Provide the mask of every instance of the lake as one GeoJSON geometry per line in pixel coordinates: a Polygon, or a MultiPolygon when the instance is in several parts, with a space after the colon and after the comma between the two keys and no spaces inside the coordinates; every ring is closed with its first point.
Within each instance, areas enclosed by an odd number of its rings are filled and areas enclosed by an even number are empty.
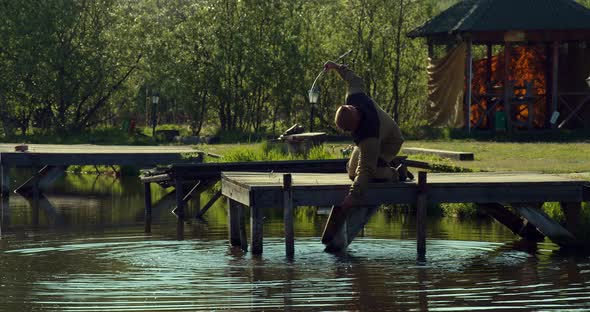
{"type": "MultiPolygon", "coordinates": [[[[296,211],[295,226],[296,236],[294,261],[285,258],[281,209],[265,212],[264,255],[256,256],[228,246],[226,202],[220,199],[205,215],[205,221],[193,221],[183,225],[183,239],[177,236],[175,216],[170,212],[174,204],[174,196],[166,195],[166,190],[153,185],[154,208],[152,234],[143,234],[143,185],[135,178],[116,179],[108,176],[80,175],[69,174],[49,191],[36,210],[26,199],[15,194],[10,197],[10,207],[4,207],[0,248],[0,311],[192,311],[233,310],[256,311],[282,310],[293,311],[399,311],[551,310],[586,311],[590,309],[590,255],[564,252],[548,241],[537,244],[521,241],[503,226],[489,220],[463,220],[447,217],[429,217],[426,263],[416,263],[415,223],[413,216],[394,209],[381,209],[366,227],[364,236],[356,239],[345,254],[324,253],[320,238],[327,216],[314,208],[300,208],[296,211]]],[[[212,194],[204,194],[201,200],[203,205],[212,194]]],[[[189,205],[188,210],[195,214],[194,205],[189,205]]]]}

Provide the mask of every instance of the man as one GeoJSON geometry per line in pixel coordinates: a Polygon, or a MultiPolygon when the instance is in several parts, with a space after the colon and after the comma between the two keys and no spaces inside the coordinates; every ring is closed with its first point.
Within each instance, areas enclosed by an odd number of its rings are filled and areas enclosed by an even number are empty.
{"type": "Polygon", "coordinates": [[[335,218],[334,223],[327,225],[322,242],[329,243],[333,236],[332,232],[341,227],[347,213],[354,205],[362,204],[369,182],[398,181],[399,177],[396,170],[388,165],[399,152],[404,141],[402,134],[396,122],[384,111],[366,94],[363,79],[358,76],[346,66],[332,62],[328,62],[323,66],[326,71],[335,70],[347,84],[346,104],[339,107],[335,116],[335,122],[338,128],[344,131],[351,132],[355,147],[347,164],[347,172],[353,181],[349,193],[338,207],[339,212],[333,211],[332,214],[338,213],[341,217],[335,218]]]}

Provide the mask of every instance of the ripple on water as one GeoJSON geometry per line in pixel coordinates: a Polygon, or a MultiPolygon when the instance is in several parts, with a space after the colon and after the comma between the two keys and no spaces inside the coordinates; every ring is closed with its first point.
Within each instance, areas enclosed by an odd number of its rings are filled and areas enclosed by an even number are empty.
{"type": "Polygon", "coordinates": [[[3,257],[16,257],[25,263],[30,257],[45,265],[52,265],[50,270],[38,268],[37,275],[21,282],[32,286],[26,299],[34,309],[69,311],[177,311],[214,310],[280,310],[286,307],[296,310],[427,310],[437,311],[478,310],[551,309],[555,307],[573,309],[590,308],[588,258],[578,266],[563,266],[568,259],[552,257],[551,253],[532,254],[516,250],[507,244],[471,241],[428,240],[427,264],[416,264],[416,242],[409,240],[358,238],[345,254],[325,254],[317,237],[297,239],[295,261],[288,261],[284,255],[284,240],[277,238],[265,238],[264,255],[258,256],[228,248],[226,240],[193,240],[177,241],[155,236],[112,236],[107,238],[85,239],[63,242],[35,242],[4,252],[3,257]],[[562,278],[565,273],[571,278],[562,278]]]}

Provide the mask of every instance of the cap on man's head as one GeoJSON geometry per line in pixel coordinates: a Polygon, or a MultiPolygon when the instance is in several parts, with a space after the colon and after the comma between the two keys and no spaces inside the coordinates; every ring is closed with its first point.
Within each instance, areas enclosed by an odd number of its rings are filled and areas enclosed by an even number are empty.
{"type": "Polygon", "coordinates": [[[338,108],[335,116],[335,120],[336,126],[340,129],[344,131],[353,131],[357,128],[359,120],[358,111],[354,106],[348,105],[343,105],[338,108]]]}

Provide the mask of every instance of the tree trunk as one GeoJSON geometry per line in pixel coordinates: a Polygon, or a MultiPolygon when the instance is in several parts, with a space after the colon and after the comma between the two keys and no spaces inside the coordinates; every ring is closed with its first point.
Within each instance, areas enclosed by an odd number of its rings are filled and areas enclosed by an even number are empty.
{"type": "Polygon", "coordinates": [[[396,50],[395,62],[394,77],[393,88],[394,86],[393,94],[394,92],[394,104],[393,115],[395,121],[399,122],[400,91],[400,65],[402,49],[401,44],[401,36],[403,29],[403,20],[404,4],[404,0],[400,0],[397,27],[395,48],[396,50]]]}

